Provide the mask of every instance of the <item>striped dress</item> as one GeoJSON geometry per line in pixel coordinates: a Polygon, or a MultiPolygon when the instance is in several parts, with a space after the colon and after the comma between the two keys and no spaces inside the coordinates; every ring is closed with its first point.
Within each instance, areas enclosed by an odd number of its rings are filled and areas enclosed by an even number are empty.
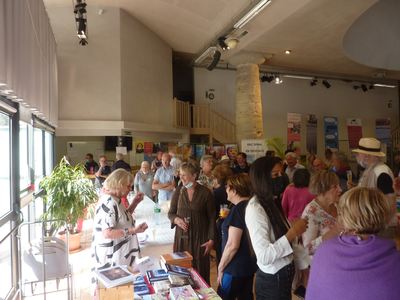
{"type": "Polygon", "coordinates": [[[96,213],[94,221],[92,248],[92,256],[95,260],[95,268],[99,270],[116,265],[126,265],[131,266],[134,264],[136,256],[139,256],[140,252],[137,236],[135,235],[130,235],[116,239],[108,239],[104,237],[102,231],[106,229],[121,229],[135,226],[135,221],[132,216],[123,205],[120,199],[109,195],[102,195],[96,208],[96,213]]]}

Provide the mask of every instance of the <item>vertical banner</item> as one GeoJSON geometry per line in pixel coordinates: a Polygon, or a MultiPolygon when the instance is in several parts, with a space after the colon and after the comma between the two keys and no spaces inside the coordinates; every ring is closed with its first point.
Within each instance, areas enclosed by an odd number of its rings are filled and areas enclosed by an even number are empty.
{"type": "Polygon", "coordinates": [[[265,140],[257,139],[253,139],[249,140],[242,140],[241,142],[241,146],[242,152],[246,153],[247,157],[247,161],[250,163],[254,162],[257,158],[264,156],[267,149],[266,141],[265,140]]]}
{"type": "Polygon", "coordinates": [[[301,138],[301,114],[295,113],[288,113],[287,116],[288,127],[287,128],[287,140],[288,148],[292,148],[293,150],[295,142],[300,142],[301,138]]]}
{"type": "Polygon", "coordinates": [[[391,120],[388,118],[383,118],[381,119],[376,119],[375,126],[375,128],[376,138],[386,145],[391,145],[391,120]]]}
{"type": "Polygon", "coordinates": [[[324,130],[325,148],[328,148],[334,150],[338,150],[338,121],[337,117],[324,117],[324,130]]]}
{"type": "Polygon", "coordinates": [[[348,118],[347,121],[347,129],[348,133],[349,147],[350,149],[354,149],[358,147],[358,143],[359,141],[362,137],[362,124],[361,119],[357,118],[348,118]]]}
{"type": "Polygon", "coordinates": [[[308,153],[311,154],[316,154],[317,152],[317,119],[316,115],[312,114],[308,114],[310,115],[307,115],[307,122],[306,126],[307,130],[306,135],[306,148],[308,153]]]}

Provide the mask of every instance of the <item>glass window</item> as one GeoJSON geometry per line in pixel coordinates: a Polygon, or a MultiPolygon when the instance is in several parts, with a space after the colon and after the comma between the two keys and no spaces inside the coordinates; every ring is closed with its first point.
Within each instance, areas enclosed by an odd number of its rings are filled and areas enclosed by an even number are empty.
{"type": "Polygon", "coordinates": [[[36,192],[38,190],[38,186],[40,182],[43,177],[44,170],[43,151],[43,130],[36,128],[34,128],[34,166],[35,190],[36,192]]]}
{"type": "Polygon", "coordinates": [[[27,189],[30,185],[30,177],[29,166],[28,155],[29,151],[28,136],[28,124],[24,122],[20,121],[19,125],[19,153],[20,175],[20,190],[22,191],[27,189]]]}
{"type": "MultiPolygon", "coordinates": [[[[11,235],[0,244],[0,270],[2,270],[0,289],[0,299],[6,299],[6,297],[9,293],[12,287],[12,254],[11,239],[11,235]]],[[[0,240],[6,236],[11,229],[9,224],[0,227],[0,240]]]]}
{"type": "Polygon", "coordinates": [[[11,163],[10,154],[10,144],[11,146],[10,131],[11,124],[10,117],[0,112],[0,140],[2,144],[0,148],[0,156],[2,160],[2,166],[0,169],[0,189],[1,193],[0,210],[0,217],[11,210],[11,187],[10,176],[11,172],[10,161],[11,163]]]}
{"type": "Polygon", "coordinates": [[[51,133],[47,132],[45,132],[45,170],[46,168],[45,176],[50,175],[51,172],[53,168],[53,136],[51,133]]]}

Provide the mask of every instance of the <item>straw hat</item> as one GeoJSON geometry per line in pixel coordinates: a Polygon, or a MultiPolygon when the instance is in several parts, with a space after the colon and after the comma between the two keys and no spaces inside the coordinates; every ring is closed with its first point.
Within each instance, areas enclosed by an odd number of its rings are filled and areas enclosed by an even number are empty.
{"type": "Polygon", "coordinates": [[[353,152],[366,154],[381,157],[383,157],[387,155],[381,151],[381,145],[380,141],[374,138],[362,138],[359,140],[359,144],[357,149],[352,150],[353,152]]]}
{"type": "Polygon", "coordinates": [[[229,156],[227,155],[223,155],[220,160],[221,161],[230,160],[229,156]]]}

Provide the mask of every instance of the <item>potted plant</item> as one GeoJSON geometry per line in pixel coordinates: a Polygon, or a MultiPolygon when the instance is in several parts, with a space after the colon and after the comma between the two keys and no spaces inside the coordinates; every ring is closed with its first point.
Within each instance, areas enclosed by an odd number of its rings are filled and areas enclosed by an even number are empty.
{"type": "Polygon", "coordinates": [[[70,236],[70,248],[80,248],[80,233],[77,237],[79,244],[74,246],[72,238],[76,231],[76,226],[78,219],[84,217],[86,208],[97,200],[97,195],[94,187],[90,179],[86,177],[86,174],[82,163],[72,167],[64,157],[54,169],[50,175],[45,177],[40,183],[40,186],[45,192],[43,199],[46,206],[46,212],[42,215],[42,219],[47,220],[57,220],[52,223],[50,230],[51,235],[56,231],[62,234],[68,229],[70,236]],[[66,229],[64,221],[67,223],[66,229]]]}

